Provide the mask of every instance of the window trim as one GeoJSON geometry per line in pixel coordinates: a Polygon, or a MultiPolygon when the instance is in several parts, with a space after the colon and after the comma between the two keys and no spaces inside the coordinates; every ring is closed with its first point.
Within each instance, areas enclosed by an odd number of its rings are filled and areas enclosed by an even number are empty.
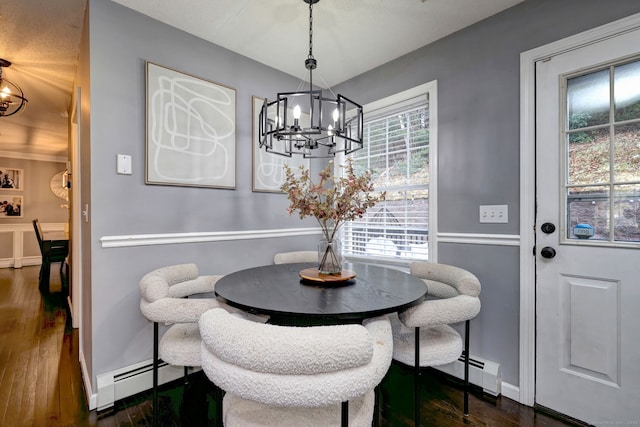
{"type": "MultiPolygon", "coordinates": [[[[437,262],[437,238],[438,234],[437,225],[437,198],[438,180],[437,149],[438,133],[437,110],[437,79],[429,82],[372,102],[367,104],[363,105],[364,116],[375,114],[395,105],[405,103],[420,97],[426,97],[429,102],[429,194],[428,249],[430,262],[437,262]]],[[[407,268],[409,264],[418,259],[406,259],[369,256],[345,256],[345,261],[382,264],[403,268],[407,268]]],[[[345,156],[341,153],[336,159],[335,165],[344,164],[345,156]]]]}

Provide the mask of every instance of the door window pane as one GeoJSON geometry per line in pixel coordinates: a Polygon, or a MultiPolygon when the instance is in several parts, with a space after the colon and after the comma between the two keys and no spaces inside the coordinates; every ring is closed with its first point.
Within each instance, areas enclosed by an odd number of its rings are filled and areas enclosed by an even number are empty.
{"type": "Polygon", "coordinates": [[[610,141],[608,128],[585,131],[577,133],[569,133],[569,161],[568,184],[573,185],[584,185],[598,183],[608,183],[610,180],[610,141]]]}
{"type": "Polygon", "coordinates": [[[614,188],[615,199],[614,206],[614,240],[625,242],[640,242],[640,183],[633,185],[616,185],[614,188]]]}
{"type": "Polygon", "coordinates": [[[640,122],[615,127],[614,142],[614,182],[619,183],[640,182],[640,122]]]}
{"type": "Polygon", "coordinates": [[[615,110],[615,121],[624,121],[634,119],[640,119],[640,62],[636,61],[631,63],[615,67],[614,70],[614,88],[615,110]]]}
{"type": "Polygon", "coordinates": [[[569,188],[567,198],[568,216],[567,238],[579,240],[608,240],[610,232],[609,229],[609,186],[595,186],[593,187],[585,187],[569,188]]]}
{"type": "Polygon", "coordinates": [[[609,70],[606,69],[601,71],[573,78],[567,80],[567,87],[568,129],[572,130],[597,125],[609,123],[610,93],[609,70]]]}

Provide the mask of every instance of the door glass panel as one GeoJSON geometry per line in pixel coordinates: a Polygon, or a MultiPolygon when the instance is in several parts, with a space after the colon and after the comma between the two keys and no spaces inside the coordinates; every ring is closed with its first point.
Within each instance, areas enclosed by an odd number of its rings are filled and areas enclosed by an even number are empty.
{"type": "Polygon", "coordinates": [[[568,215],[567,238],[573,240],[609,240],[609,186],[594,186],[592,187],[577,187],[568,189],[567,199],[568,215]]]}
{"type": "Polygon", "coordinates": [[[608,183],[610,180],[610,141],[608,128],[570,133],[569,134],[569,163],[568,184],[573,185],[585,185],[597,183],[608,183]]]}
{"type": "Polygon", "coordinates": [[[565,239],[572,241],[604,241],[603,244],[640,243],[640,61],[636,60],[624,64],[614,65],[579,76],[567,78],[566,83],[564,146],[567,161],[565,167],[563,184],[566,192],[565,239]]]}
{"type": "Polygon", "coordinates": [[[614,182],[619,183],[640,182],[640,122],[615,127],[614,146],[614,182]]]}
{"type": "Polygon", "coordinates": [[[614,70],[614,88],[615,118],[616,121],[622,121],[640,118],[640,61],[630,63],[615,67],[614,70]]]}
{"type": "Polygon", "coordinates": [[[615,241],[628,242],[640,242],[640,184],[634,185],[618,185],[614,186],[615,201],[614,204],[614,233],[615,241]]]}
{"type": "Polygon", "coordinates": [[[597,125],[605,124],[609,122],[610,101],[610,84],[609,69],[604,70],[568,79],[567,84],[568,129],[572,130],[597,125]]]}

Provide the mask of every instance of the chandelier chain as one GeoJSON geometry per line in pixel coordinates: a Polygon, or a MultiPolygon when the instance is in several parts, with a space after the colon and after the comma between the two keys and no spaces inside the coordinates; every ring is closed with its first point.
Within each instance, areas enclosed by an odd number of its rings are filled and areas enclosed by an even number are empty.
{"type": "Polygon", "coordinates": [[[309,2],[309,53],[308,57],[313,59],[312,46],[312,40],[313,34],[312,27],[313,23],[312,6],[312,2],[309,2]]]}

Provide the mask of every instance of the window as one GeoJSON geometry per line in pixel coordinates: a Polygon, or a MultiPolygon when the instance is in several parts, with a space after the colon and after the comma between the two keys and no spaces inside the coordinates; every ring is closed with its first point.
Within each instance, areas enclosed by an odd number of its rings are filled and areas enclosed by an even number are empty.
{"type": "Polygon", "coordinates": [[[374,108],[365,106],[364,129],[365,144],[363,149],[351,154],[358,175],[366,170],[372,170],[376,191],[387,191],[386,200],[369,209],[363,218],[344,224],[342,232],[343,255],[352,258],[361,257],[384,258],[402,260],[429,259],[429,193],[430,173],[434,173],[430,163],[430,153],[435,138],[434,129],[435,85],[429,84],[405,93],[402,99],[395,98],[374,104],[374,108]]]}
{"type": "Polygon", "coordinates": [[[566,194],[565,240],[604,244],[636,243],[640,241],[640,61],[636,60],[630,62],[617,64],[568,78],[566,82],[565,127],[564,132],[565,140],[564,153],[566,160],[564,185],[566,194]]]}

